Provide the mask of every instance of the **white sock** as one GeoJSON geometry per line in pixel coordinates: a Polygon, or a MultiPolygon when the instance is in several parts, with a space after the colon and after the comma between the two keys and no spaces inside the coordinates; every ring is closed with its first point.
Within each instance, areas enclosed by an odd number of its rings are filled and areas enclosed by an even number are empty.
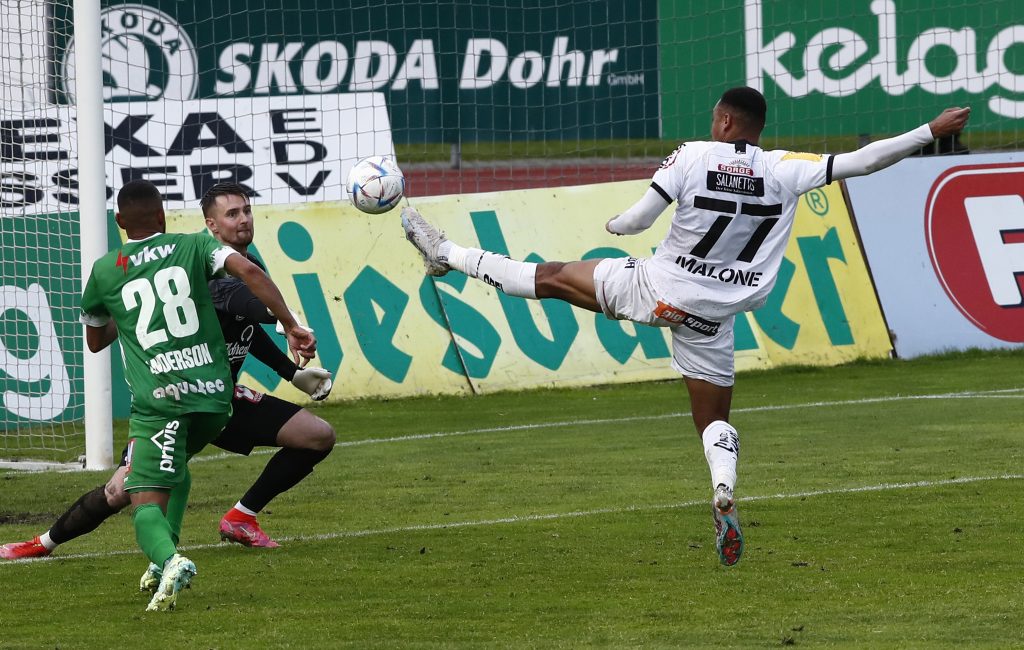
{"type": "Polygon", "coordinates": [[[737,430],[730,424],[721,420],[713,421],[704,431],[702,437],[706,458],[711,472],[712,486],[716,487],[720,484],[724,484],[730,489],[734,489],[737,479],[737,467],[739,451],[739,440],[737,430]]]}
{"type": "Polygon", "coordinates": [[[466,249],[459,246],[450,240],[446,240],[439,245],[438,252],[438,257],[446,260],[448,264],[457,270],[462,271],[461,266],[455,266],[452,262],[452,255],[454,254],[459,258],[460,264],[464,263],[466,249]]]}
{"type": "Polygon", "coordinates": [[[473,278],[480,279],[508,295],[527,298],[536,299],[536,274],[537,264],[513,260],[505,256],[474,248],[464,248],[446,240],[439,248],[439,256],[446,256],[449,266],[473,278]]]}
{"type": "Polygon", "coordinates": [[[48,531],[39,537],[41,543],[47,550],[52,551],[59,545],[51,539],[49,531],[48,531]]]}
{"type": "Polygon", "coordinates": [[[255,517],[258,513],[246,507],[239,501],[234,507],[234,509],[240,512],[249,516],[255,517]]]}

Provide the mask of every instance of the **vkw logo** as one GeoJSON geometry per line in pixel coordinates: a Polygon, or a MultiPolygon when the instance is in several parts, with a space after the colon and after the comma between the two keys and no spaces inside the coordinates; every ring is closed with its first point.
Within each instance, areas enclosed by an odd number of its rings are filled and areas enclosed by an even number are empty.
{"type": "MultiPolygon", "coordinates": [[[[149,6],[138,4],[122,4],[102,10],[101,19],[102,56],[104,101],[146,101],[162,99],[185,100],[195,97],[198,82],[196,53],[192,42],[180,25],[170,15],[149,6]]],[[[75,42],[73,38],[69,43],[62,68],[64,73],[64,85],[71,102],[75,97],[75,42]]]]}
{"type": "Polygon", "coordinates": [[[937,277],[955,306],[981,330],[993,337],[1010,342],[1024,342],[1024,187],[1024,164],[997,164],[957,166],[948,170],[936,180],[930,191],[925,208],[925,234],[931,260],[937,277]]]}

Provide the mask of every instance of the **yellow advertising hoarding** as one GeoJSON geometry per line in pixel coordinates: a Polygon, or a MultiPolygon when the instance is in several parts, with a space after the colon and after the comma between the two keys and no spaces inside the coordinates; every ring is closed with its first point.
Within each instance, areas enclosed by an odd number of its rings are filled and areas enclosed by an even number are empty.
{"type": "MultiPolygon", "coordinates": [[[[398,211],[376,216],[362,214],[346,203],[319,203],[284,206],[262,206],[254,204],[256,237],[252,251],[262,258],[289,303],[314,330],[319,340],[319,363],[337,376],[331,399],[435,393],[481,392],[543,386],[591,384],[671,378],[669,332],[613,320],[553,300],[533,301],[506,296],[455,271],[439,279],[426,277],[416,251],[404,239],[398,211]]],[[[835,185],[804,195],[776,288],[764,309],[736,317],[737,370],[793,363],[832,364],[860,357],[887,357],[891,345],[839,187],[835,185]]],[[[646,234],[619,238],[604,231],[606,219],[627,207],[646,190],[646,180],[596,185],[414,199],[417,209],[461,244],[480,247],[530,261],[571,260],[615,256],[648,256],[664,235],[669,211],[646,234]]],[[[241,383],[296,401],[306,397],[251,358],[244,367],[241,383]]],[[[203,224],[198,210],[169,214],[169,231],[192,232],[203,224]]]]}

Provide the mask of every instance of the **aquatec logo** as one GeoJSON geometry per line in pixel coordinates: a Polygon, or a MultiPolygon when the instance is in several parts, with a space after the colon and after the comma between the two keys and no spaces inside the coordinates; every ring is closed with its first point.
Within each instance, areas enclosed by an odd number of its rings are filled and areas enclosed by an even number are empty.
{"type": "Polygon", "coordinates": [[[1024,342],[1024,195],[1024,164],[997,164],[957,166],[948,170],[934,182],[926,203],[925,234],[931,260],[938,279],[955,306],[981,330],[993,337],[1010,342],[1024,342]]]}
{"type": "MultiPolygon", "coordinates": [[[[148,101],[162,99],[186,100],[195,97],[198,81],[196,52],[191,40],[174,18],[154,8],[139,4],[124,4],[106,8],[101,15],[101,28],[104,101],[148,101]]],[[[75,96],[75,42],[73,38],[68,46],[63,65],[64,86],[72,102],[75,96]]]]}

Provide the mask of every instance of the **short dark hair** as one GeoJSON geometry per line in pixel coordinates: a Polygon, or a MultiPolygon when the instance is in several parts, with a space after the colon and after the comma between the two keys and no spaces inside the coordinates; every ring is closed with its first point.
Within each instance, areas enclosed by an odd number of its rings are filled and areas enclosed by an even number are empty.
{"type": "Polygon", "coordinates": [[[754,88],[743,86],[729,89],[723,93],[719,101],[720,105],[728,107],[739,114],[742,119],[750,126],[755,127],[759,130],[764,128],[766,122],[767,106],[764,96],[754,88]]]}
{"type": "Polygon", "coordinates": [[[162,209],[162,196],[156,185],[147,180],[137,179],[128,182],[122,186],[117,195],[117,203],[118,211],[125,219],[134,224],[144,223],[148,220],[156,217],[162,209]]]}
{"type": "Polygon", "coordinates": [[[238,183],[232,182],[220,182],[210,187],[200,200],[200,206],[205,217],[207,216],[210,209],[216,201],[218,197],[225,196],[241,196],[248,199],[250,192],[246,187],[238,183]]]}

